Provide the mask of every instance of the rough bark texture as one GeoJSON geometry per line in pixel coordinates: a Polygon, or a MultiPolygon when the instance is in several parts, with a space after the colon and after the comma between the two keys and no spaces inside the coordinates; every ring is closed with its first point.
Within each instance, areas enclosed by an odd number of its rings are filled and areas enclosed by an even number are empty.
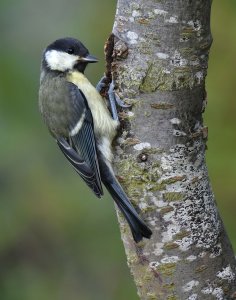
{"type": "Polygon", "coordinates": [[[205,78],[207,71],[208,55],[212,39],[210,31],[210,0],[118,0],[113,33],[106,47],[107,59],[107,76],[113,75],[118,95],[133,106],[119,115],[122,120],[120,136],[115,147],[116,151],[114,163],[118,177],[135,207],[139,210],[142,217],[153,230],[153,238],[134,244],[127,224],[119,214],[119,220],[128,263],[136,283],[140,299],[190,299],[236,299],[236,266],[233,251],[219,216],[210,184],[205,159],[207,128],[203,125],[202,116],[206,103],[205,78]]]}

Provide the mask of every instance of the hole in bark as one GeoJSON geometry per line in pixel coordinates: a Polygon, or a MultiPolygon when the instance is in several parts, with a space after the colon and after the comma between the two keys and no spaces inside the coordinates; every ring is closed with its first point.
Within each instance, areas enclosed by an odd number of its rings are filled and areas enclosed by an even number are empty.
{"type": "Polygon", "coordinates": [[[145,153],[141,153],[140,155],[139,153],[138,160],[140,162],[146,162],[148,159],[148,155],[145,153]]]}

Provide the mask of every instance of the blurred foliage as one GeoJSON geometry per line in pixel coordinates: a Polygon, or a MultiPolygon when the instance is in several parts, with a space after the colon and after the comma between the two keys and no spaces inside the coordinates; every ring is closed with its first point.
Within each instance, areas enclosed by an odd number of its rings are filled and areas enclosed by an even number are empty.
{"type": "MultiPolygon", "coordinates": [[[[1,195],[0,202],[0,278],[0,299],[9,300],[75,299],[88,300],[93,299],[100,300],[137,299],[136,291],[128,270],[112,201],[109,196],[100,201],[94,198],[59,152],[43,124],[38,112],[37,98],[41,52],[45,46],[58,37],[71,36],[80,38],[95,56],[100,57],[100,63],[88,68],[87,75],[95,84],[104,72],[103,45],[112,28],[116,1],[105,0],[98,2],[89,0],[85,1],[27,0],[16,1],[10,0],[0,0],[0,26],[1,30],[0,57],[0,127],[1,145],[0,180],[1,195]]],[[[214,43],[211,49],[207,86],[209,103],[205,115],[205,121],[209,127],[209,137],[207,159],[213,187],[219,207],[233,245],[236,250],[235,220],[234,216],[236,208],[235,199],[236,192],[235,127],[235,63],[236,43],[234,38],[236,34],[236,7],[235,0],[214,2],[212,12],[212,27],[214,43]]]]}

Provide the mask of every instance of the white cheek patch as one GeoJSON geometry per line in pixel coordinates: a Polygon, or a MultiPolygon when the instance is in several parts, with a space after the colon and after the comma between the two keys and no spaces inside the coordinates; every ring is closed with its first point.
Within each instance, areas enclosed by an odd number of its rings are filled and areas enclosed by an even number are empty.
{"type": "Polygon", "coordinates": [[[46,62],[48,66],[51,70],[60,71],[64,71],[73,69],[73,68],[76,63],[78,59],[79,58],[75,55],[70,54],[63,52],[55,50],[50,50],[46,52],[45,57],[46,62]]]}

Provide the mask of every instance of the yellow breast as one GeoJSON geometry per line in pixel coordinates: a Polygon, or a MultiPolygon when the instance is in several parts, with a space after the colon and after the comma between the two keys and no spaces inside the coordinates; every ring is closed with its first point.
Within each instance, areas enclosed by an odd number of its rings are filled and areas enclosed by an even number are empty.
{"type": "Polygon", "coordinates": [[[94,125],[95,135],[100,135],[106,137],[110,140],[114,138],[118,124],[118,121],[113,120],[106,106],[104,101],[101,96],[96,89],[83,74],[77,71],[73,71],[68,73],[67,78],[68,81],[73,83],[82,91],[86,98],[93,117],[94,125]]]}

